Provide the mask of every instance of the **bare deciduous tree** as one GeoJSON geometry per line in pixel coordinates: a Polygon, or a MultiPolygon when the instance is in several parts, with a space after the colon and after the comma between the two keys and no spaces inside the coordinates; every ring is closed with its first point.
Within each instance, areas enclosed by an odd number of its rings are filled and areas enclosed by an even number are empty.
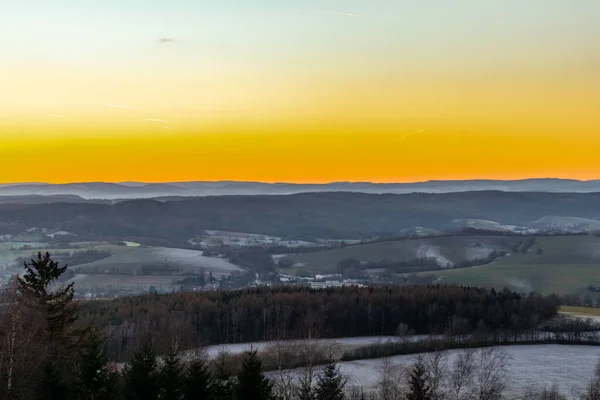
{"type": "Polygon", "coordinates": [[[475,376],[476,400],[497,400],[501,399],[503,393],[506,388],[506,375],[508,363],[510,359],[509,355],[501,349],[491,347],[479,350],[477,366],[475,376]]]}
{"type": "Polygon", "coordinates": [[[375,399],[380,400],[399,400],[405,398],[405,389],[404,384],[406,373],[405,368],[392,362],[391,358],[386,357],[381,360],[379,368],[379,376],[374,395],[375,399]]]}
{"type": "Polygon", "coordinates": [[[600,360],[596,365],[593,376],[589,383],[586,391],[580,396],[581,400],[600,400],[600,360]]]}
{"type": "Polygon", "coordinates": [[[448,400],[470,400],[474,398],[473,388],[473,384],[476,367],[476,350],[472,349],[466,349],[459,351],[452,364],[448,379],[448,400]]]}
{"type": "Polygon", "coordinates": [[[311,398],[314,385],[328,354],[333,354],[338,346],[334,343],[311,339],[301,340],[279,341],[269,344],[263,353],[263,358],[275,371],[270,375],[274,381],[277,394],[284,400],[290,400],[297,399],[302,400],[311,398]]]}
{"type": "Polygon", "coordinates": [[[39,339],[43,329],[40,319],[32,310],[22,305],[18,300],[18,289],[14,280],[0,290],[0,398],[15,399],[33,396],[31,382],[35,380],[35,373],[38,372],[46,353],[39,339]]]}
{"type": "Polygon", "coordinates": [[[446,351],[437,351],[436,352],[428,353],[423,356],[424,365],[427,372],[427,379],[431,392],[432,398],[435,400],[441,400],[445,399],[446,388],[445,388],[449,370],[448,367],[448,356],[446,351]]]}

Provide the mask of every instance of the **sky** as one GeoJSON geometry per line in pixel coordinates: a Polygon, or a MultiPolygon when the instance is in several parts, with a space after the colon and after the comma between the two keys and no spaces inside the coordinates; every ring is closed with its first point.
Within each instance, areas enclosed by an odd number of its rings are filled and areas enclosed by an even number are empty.
{"type": "Polygon", "coordinates": [[[600,179],[600,3],[596,0],[59,0],[0,0],[0,183],[37,182],[241,180],[271,182],[321,182],[344,181],[403,182],[437,179],[516,179],[536,177],[600,179]]]}

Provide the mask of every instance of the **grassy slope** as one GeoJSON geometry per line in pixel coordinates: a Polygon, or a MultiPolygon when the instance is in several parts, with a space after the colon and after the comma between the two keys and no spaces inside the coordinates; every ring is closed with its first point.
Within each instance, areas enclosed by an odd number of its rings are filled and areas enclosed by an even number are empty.
{"type": "Polygon", "coordinates": [[[458,262],[472,258],[480,253],[480,248],[475,247],[475,243],[480,243],[491,250],[496,249],[504,249],[503,243],[514,243],[525,240],[526,238],[494,236],[456,236],[425,239],[400,240],[362,245],[353,246],[340,249],[329,250],[290,256],[295,263],[303,264],[301,270],[317,273],[330,273],[336,270],[338,262],[344,259],[353,258],[366,262],[377,262],[382,260],[393,261],[411,260],[438,254],[453,262],[458,262]],[[433,249],[428,254],[427,249],[433,249]]]}
{"type": "Polygon", "coordinates": [[[315,273],[329,273],[334,272],[339,261],[346,258],[354,258],[364,261],[379,261],[383,259],[393,261],[415,259],[422,248],[432,248],[453,262],[457,262],[473,256],[476,251],[473,245],[478,242],[489,248],[508,250],[509,255],[491,264],[477,267],[439,271],[434,272],[445,282],[501,288],[506,286],[515,290],[534,290],[546,293],[562,293],[581,292],[590,284],[600,284],[600,238],[595,236],[574,236],[540,237],[526,254],[518,253],[512,254],[506,244],[525,240],[525,238],[496,236],[465,236],[439,238],[391,241],[290,256],[293,261],[304,265],[285,271],[291,272],[300,270],[315,273]],[[538,254],[540,247],[543,252],[538,254]]]}
{"type": "Polygon", "coordinates": [[[507,287],[518,290],[535,290],[545,293],[562,293],[581,292],[587,285],[600,282],[600,238],[593,236],[568,236],[564,237],[546,237],[538,238],[536,243],[527,254],[512,254],[492,264],[464,269],[442,271],[436,274],[441,277],[443,282],[450,282],[470,285],[491,286],[498,288],[507,287]],[[537,248],[542,248],[543,254],[537,254],[537,248]]]}
{"type": "Polygon", "coordinates": [[[564,313],[581,316],[592,316],[596,317],[600,316],[600,308],[585,307],[567,306],[561,306],[558,312],[564,313]]]}
{"type": "MultiPolygon", "coordinates": [[[[71,267],[76,274],[73,280],[79,290],[102,288],[116,288],[137,290],[141,289],[146,290],[151,286],[155,286],[161,289],[171,290],[174,281],[181,279],[181,276],[149,275],[141,275],[141,266],[159,263],[164,263],[181,268],[185,271],[192,271],[196,272],[201,269],[216,276],[242,270],[240,268],[222,259],[203,257],[200,251],[153,247],[130,247],[113,245],[105,242],[89,242],[87,243],[74,243],[69,248],[57,249],[46,248],[47,244],[41,243],[3,243],[0,247],[0,263],[10,264],[20,257],[29,258],[38,251],[54,253],[61,252],[69,252],[93,249],[110,251],[113,256],[93,262],[71,267]],[[26,244],[33,248],[25,250],[9,250],[13,248],[18,248],[26,244]],[[113,274],[118,269],[119,275],[113,274]]],[[[20,265],[14,266],[14,272],[20,271],[20,265]]]]}
{"type": "Polygon", "coordinates": [[[75,267],[76,273],[101,274],[110,273],[109,269],[118,269],[121,273],[128,274],[139,274],[143,265],[147,264],[162,263],[183,268],[187,270],[196,270],[203,269],[207,272],[212,272],[216,274],[240,271],[241,269],[225,260],[216,258],[204,257],[201,251],[154,247],[148,248],[122,247],[119,252],[110,257],[79,266],[75,267]]]}

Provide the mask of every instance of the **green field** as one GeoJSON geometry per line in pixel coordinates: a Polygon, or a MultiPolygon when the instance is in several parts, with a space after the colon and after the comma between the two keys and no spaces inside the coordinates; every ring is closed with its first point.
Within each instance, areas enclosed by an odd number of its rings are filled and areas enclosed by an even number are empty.
{"type": "Polygon", "coordinates": [[[561,306],[559,310],[560,313],[564,313],[581,316],[600,317],[600,308],[585,307],[567,306],[561,306]]]}
{"type": "Polygon", "coordinates": [[[600,238],[593,236],[564,236],[560,237],[540,237],[527,254],[511,254],[491,264],[463,269],[453,269],[435,273],[444,282],[500,288],[506,287],[516,290],[534,290],[544,293],[582,293],[589,284],[600,284],[600,238]],[[538,253],[538,248],[542,250],[541,254],[538,253]]]}
{"type": "Polygon", "coordinates": [[[514,250],[514,245],[527,239],[526,237],[494,236],[462,236],[391,241],[288,256],[296,265],[284,271],[291,273],[328,273],[337,272],[337,265],[343,259],[354,258],[364,262],[393,261],[403,261],[426,257],[433,257],[455,263],[484,256],[495,249],[507,252],[506,256],[486,265],[429,272],[438,276],[440,282],[501,288],[508,287],[514,290],[534,290],[546,293],[583,293],[589,284],[600,285],[600,238],[593,235],[584,236],[563,236],[539,237],[526,253],[514,250]]]}
{"type": "Polygon", "coordinates": [[[202,256],[202,251],[157,247],[120,247],[118,252],[114,252],[112,256],[107,258],[74,267],[74,272],[82,274],[111,274],[140,275],[144,266],[162,265],[179,268],[184,272],[198,272],[202,270],[207,273],[210,272],[216,275],[228,274],[237,271],[241,271],[241,268],[223,259],[202,256]]]}
{"type": "Polygon", "coordinates": [[[34,256],[39,251],[53,254],[92,250],[99,250],[111,252],[110,256],[99,260],[83,264],[68,266],[75,274],[72,280],[76,285],[77,291],[101,290],[105,289],[136,292],[147,291],[150,286],[169,291],[174,288],[180,286],[174,283],[185,276],[196,275],[200,272],[211,273],[216,277],[243,270],[224,259],[218,258],[204,257],[201,251],[159,247],[131,247],[112,244],[105,242],[88,242],[72,243],[59,249],[52,249],[48,243],[21,242],[0,243],[0,263],[7,266],[5,271],[6,279],[11,275],[22,271],[22,265],[17,260],[34,256]],[[147,267],[158,269],[148,273],[147,267]],[[168,272],[164,274],[160,269],[165,267],[168,272]]]}
{"type": "Polygon", "coordinates": [[[294,255],[287,257],[297,265],[297,269],[313,273],[334,273],[340,260],[354,258],[363,262],[398,261],[403,261],[429,257],[436,258],[440,261],[445,262],[457,263],[469,259],[484,257],[494,250],[508,250],[507,245],[523,242],[527,238],[519,237],[487,236],[454,236],[422,239],[408,239],[350,246],[344,248],[294,255]]]}
{"type": "Polygon", "coordinates": [[[496,263],[488,265],[436,272],[442,282],[489,287],[500,289],[507,287],[514,290],[523,291],[536,291],[547,294],[554,293],[569,293],[580,292],[592,282],[600,282],[600,266],[592,264],[509,264],[496,263]]]}

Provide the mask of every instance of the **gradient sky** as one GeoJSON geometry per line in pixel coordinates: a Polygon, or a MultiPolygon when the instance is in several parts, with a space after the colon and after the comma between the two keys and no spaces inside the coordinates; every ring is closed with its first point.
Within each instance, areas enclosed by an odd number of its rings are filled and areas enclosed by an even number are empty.
{"type": "Polygon", "coordinates": [[[600,177],[600,0],[195,0],[0,0],[0,182],[20,182],[237,180],[311,182],[348,181],[403,182],[436,179],[557,177],[587,179],[600,177]]]}

